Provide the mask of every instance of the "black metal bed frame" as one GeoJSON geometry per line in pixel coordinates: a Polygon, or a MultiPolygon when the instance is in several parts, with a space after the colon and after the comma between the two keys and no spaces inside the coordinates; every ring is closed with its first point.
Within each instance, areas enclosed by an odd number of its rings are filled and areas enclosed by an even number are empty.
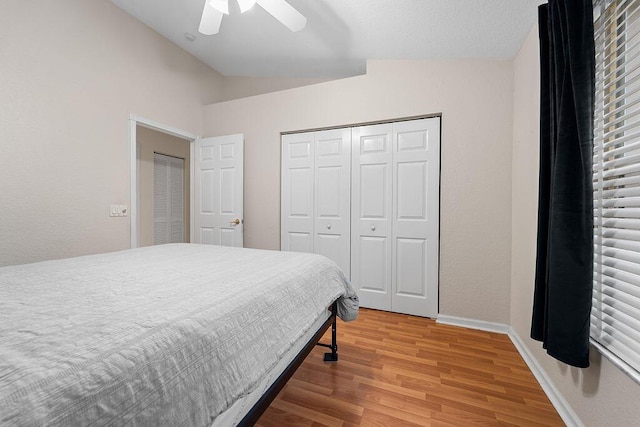
{"type": "Polygon", "coordinates": [[[331,362],[338,361],[336,332],[337,310],[337,303],[335,300],[331,306],[331,315],[322,325],[314,335],[279,376],[238,424],[238,427],[248,427],[253,426],[278,394],[307,356],[316,345],[329,348],[332,351],[324,354],[324,361],[331,362]],[[319,343],[320,339],[331,325],[332,329],[332,344],[319,343]]]}

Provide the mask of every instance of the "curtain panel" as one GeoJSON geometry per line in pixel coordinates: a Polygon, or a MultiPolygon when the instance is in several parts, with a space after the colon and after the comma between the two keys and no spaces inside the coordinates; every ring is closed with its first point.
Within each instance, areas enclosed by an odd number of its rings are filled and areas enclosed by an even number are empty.
{"type": "Polygon", "coordinates": [[[541,78],[539,203],[536,270],[531,337],[542,342],[549,355],[567,364],[579,367],[589,367],[589,339],[593,278],[593,194],[592,171],[595,66],[593,11],[592,0],[553,0],[539,7],[540,58],[541,78]]]}

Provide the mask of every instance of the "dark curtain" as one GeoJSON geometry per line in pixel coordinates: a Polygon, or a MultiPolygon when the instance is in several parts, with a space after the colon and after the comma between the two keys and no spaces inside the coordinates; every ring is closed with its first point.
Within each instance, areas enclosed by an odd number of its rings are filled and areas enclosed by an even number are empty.
{"type": "Polygon", "coordinates": [[[593,206],[592,161],[595,59],[592,0],[551,0],[548,4],[539,6],[539,26],[541,79],[540,160],[538,225],[536,272],[531,337],[542,342],[549,355],[565,363],[579,367],[589,367],[589,336],[593,273],[593,206]]]}

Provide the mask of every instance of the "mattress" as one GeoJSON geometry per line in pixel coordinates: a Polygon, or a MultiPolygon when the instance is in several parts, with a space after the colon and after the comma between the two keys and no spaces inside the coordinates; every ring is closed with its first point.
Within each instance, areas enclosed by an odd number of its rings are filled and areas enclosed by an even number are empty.
{"type": "Polygon", "coordinates": [[[283,358],[314,326],[334,300],[338,299],[338,314],[349,320],[357,316],[357,298],[351,286],[333,262],[318,255],[186,244],[172,244],[0,269],[0,424],[15,425],[178,425],[210,425],[223,413],[261,387],[283,358]]]}
{"type": "Polygon", "coordinates": [[[229,427],[236,426],[282,373],[310,340],[323,324],[330,316],[330,312],[328,311],[320,316],[314,324],[281,358],[275,367],[264,376],[260,384],[250,393],[237,400],[232,406],[217,417],[210,427],[229,427]]]}

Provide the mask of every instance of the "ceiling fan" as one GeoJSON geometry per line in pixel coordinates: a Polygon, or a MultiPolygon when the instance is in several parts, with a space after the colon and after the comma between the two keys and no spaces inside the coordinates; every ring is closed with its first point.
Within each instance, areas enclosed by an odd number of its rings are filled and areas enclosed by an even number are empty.
{"type": "MultiPolygon", "coordinates": [[[[237,0],[241,13],[243,13],[253,7],[256,3],[266,10],[270,14],[293,32],[300,31],[305,27],[307,20],[304,16],[284,0],[237,0]]],[[[205,35],[211,35],[219,33],[222,18],[225,14],[229,14],[229,0],[206,0],[205,3],[199,28],[199,32],[205,35]]]]}

